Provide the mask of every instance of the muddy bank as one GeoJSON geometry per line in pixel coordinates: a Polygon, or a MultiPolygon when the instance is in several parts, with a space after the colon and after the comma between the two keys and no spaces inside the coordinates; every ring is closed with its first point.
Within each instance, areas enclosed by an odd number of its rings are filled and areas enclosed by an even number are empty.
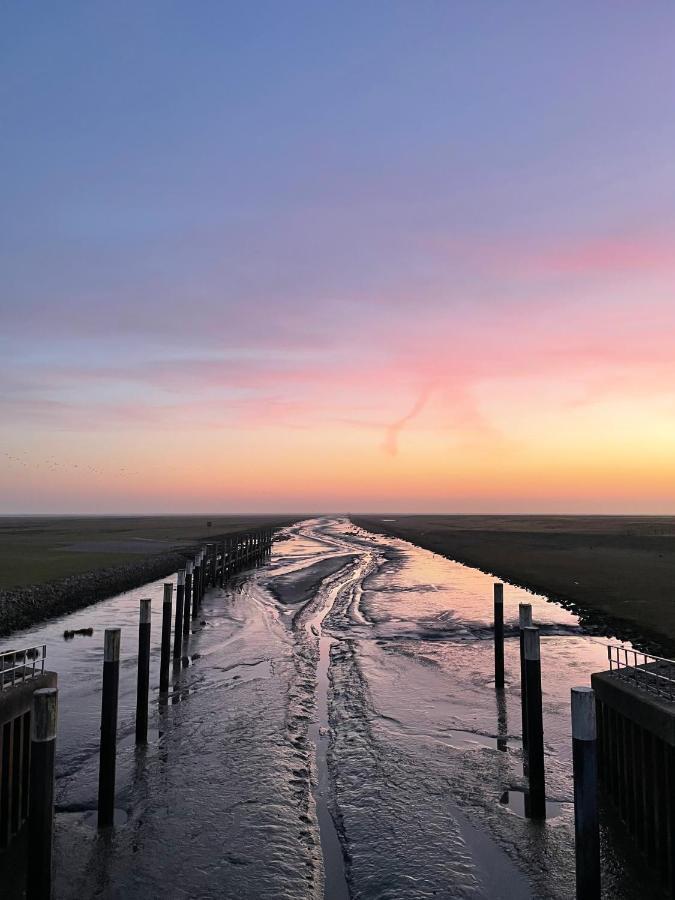
{"type": "Polygon", "coordinates": [[[582,625],[591,632],[612,638],[618,632],[651,652],[668,656],[675,656],[675,521],[672,517],[416,516],[392,516],[390,522],[374,516],[351,518],[355,523],[371,531],[396,536],[530,590],[547,595],[579,615],[582,625]]]}

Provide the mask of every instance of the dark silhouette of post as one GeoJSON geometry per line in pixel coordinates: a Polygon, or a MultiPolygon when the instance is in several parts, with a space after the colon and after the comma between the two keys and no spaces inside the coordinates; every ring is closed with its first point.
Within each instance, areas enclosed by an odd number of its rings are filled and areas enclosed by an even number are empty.
{"type": "Polygon", "coordinates": [[[189,560],[186,565],[185,576],[185,591],[184,606],[183,635],[189,634],[191,614],[191,604],[193,601],[193,563],[189,560]]]}
{"type": "Polygon", "coordinates": [[[594,900],[601,897],[597,766],[597,740],[595,694],[591,687],[576,687],[571,689],[571,705],[573,752],[576,873],[576,895],[579,900],[594,900]]]}
{"type": "Polygon", "coordinates": [[[494,583],[494,652],[495,674],[495,689],[503,689],[504,685],[504,623],[503,600],[503,584],[499,583],[494,583]]]}
{"type": "Polygon", "coordinates": [[[527,699],[525,669],[524,646],[524,629],[528,627],[532,627],[532,606],[528,603],[519,603],[519,628],[520,664],[521,706],[523,760],[526,765],[527,731],[527,699]]]}
{"type": "Polygon", "coordinates": [[[173,583],[165,583],[164,585],[161,646],[160,671],[160,679],[159,688],[161,693],[167,693],[169,686],[169,673],[171,650],[171,633],[172,605],[173,583]]]}
{"type": "Polygon", "coordinates": [[[53,825],[54,813],[54,782],[58,692],[56,688],[37,689],[32,697],[30,763],[30,788],[26,894],[27,900],[47,900],[51,897],[53,825]]]}
{"type": "Polygon", "coordinates": [[[546,819],[545,781],[541,677],[540,640],[539,629],[534,627],[523,628],[524,640],[525,675],[527,698],[527,725],[528,745],[527,754],[528,764],[530,817],[537,819],[546,819]]]}
{"type": "Polygon", "coordinates": [[[174,631],[174,638],[173,655],[174,661],[180,660],[182,655],[183,617],[183,612],[185,593],[185,584],[186,574],[185,570],[178,571],[177,580],[176,603],[174,631]]]}
{"type": "Polygon", "coordinates": [[[193,619],[197,617],[198,611],[201,604],[204,575],[204,567],[203,550],[199,550],[195,560],[195,564],[193,572],[193,592],[192,615],[193,619]]]}
{"type": "Polygon", "coordinates": [[[192,592],[192,618],[195,618],[197,614],[197,610],[200,602],[201,584],[201,551],[197,553],[192,574],[192,583],[193,587],[192,592]]]}
{"type": "Polygon", "coordinates": [[[136,721],[135,736],[137,745],[147,743],[150,659],[151,619],[151,599],[141,599],[138,638],[137,698],[136,703],[136,721]]]}
{"type": "Polygon", "coordinates": [[[105,629],[104,647],[103,682],[101,716],[101,728],[98,797],[98,827],[105,827],[113,824],[114,816],[114,803],[118,701],[120,641],[120,628],[105,629]]]}

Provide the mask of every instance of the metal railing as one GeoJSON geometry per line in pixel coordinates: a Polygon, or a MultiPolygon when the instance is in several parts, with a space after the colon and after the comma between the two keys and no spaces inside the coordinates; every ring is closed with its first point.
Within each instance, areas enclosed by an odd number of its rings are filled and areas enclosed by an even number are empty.
{"type": "Polygon", "coordinates": [[[0,653],[0,691],[44,673],[47,651],[46,644],[37,647],[27,648],[0,653]]]}
{"type": "Polygon", "coordinates": [[[671,702],[675,701],[675,661],[659,657],[619,645],[607,645],[610,672],[649,693],[671,702]]]}

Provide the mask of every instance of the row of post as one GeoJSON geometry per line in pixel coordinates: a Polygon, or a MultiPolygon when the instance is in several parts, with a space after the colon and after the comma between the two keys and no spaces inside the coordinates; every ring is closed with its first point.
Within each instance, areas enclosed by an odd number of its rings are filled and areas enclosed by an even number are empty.
{"type": "MultiPolygon", "coordinates": [[[[576,897],[592,900],[601,896],[597,761],[596,703],[593,688],[585,686],[571,688],[571,704],[575,825],[576,877],[576,897]]],[[[532,626],[532,604],[519,603],[519,636],[523,767],[529,781],[529,793],[525,809],[530,818],[542,820],[546,818],[545,776],[541,677],[541,649],[539,628],[532,626]]],[[[503,691],[505,683],[504,658],[504,585],[497,582],[494,586],[494,640],[495,688],[503,691]]]]}
{"type": "MultiPolygon", "coordinates": [[[[173,607],[173,583],[164,583],[159,687],[160,695],[167,695],[170,683],[171,641],[173,625],[173,655],[174,669],[181,665],[184,642],[199,611],[207,588],[223,586],[227,580],[242,570],[265,562],[271,554],[274,529],[267,528],[248,533],[228,536],[222,542],[206,544],[177,576],[175,618],[173,607]]],[[[34,691],[31,718],[31,748],[27,891],[27,900],[44,900],[51,897],[55,754],[58,694],[56,687],[34,691]]],[[[103,828],[113,824],[114,815],[121,628],[105,629],[101,714],[98,793],[98,827],[103,828]]],[[[151,641],[151,600],[145,598],[140,601],[135,731],[136,745],[147,744],[151,641]]]]}

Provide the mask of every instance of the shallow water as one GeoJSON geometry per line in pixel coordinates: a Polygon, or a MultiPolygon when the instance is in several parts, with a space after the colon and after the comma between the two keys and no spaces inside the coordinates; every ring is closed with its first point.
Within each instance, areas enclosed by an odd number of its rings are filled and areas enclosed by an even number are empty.
{"type": "MultiPolygon", "coordinates": [[[[574,867],[569,690],[607,666],[603,644],[583,633],[575,616],[543,598],[506,585],[506,690],[494,692],[491,622],[493,578],[400,540],[369,534],[340,519],[316,519],[286,529],[275,544],[271,562],[208,594],[173,679],[169,702],[157,702],[162,582],[157,582],[13,636],[5,647],[47,643],[50,667],[59,672],[60,706],[57,764],[56,897],[61,898],[139,896],[277,898],[573,897],[574,867]],[[518,602],[532,602],[534,623],[541,627],[547,786],[552,818],[544,824],[524,819],[517,639],[518,602]],[[117,802],[120,825],[98,835],[91,821],[96,802],[103,629],[122,626],[117,802]],[[153,597],[151,743],[140,751],[133,746],[138,604],[141,597],[153,597]],[[64,641],[63,630],[92,626],[93,636],[64,641]]],[[[604,840],[604,893],[626,899],[638,895],[637,878],[604,840]]]]}

